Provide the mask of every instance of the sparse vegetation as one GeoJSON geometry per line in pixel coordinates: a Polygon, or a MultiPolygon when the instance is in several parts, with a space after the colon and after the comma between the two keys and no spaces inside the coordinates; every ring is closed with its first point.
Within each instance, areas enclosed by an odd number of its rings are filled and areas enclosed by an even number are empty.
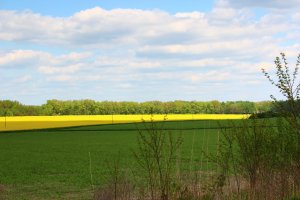
{"type": "Polygon", "coordinates": [[[294,69],[291,75],[285,55],[281,53],[281,60],[278,56],[275,61],[276,75],[276,82],[263,68],[263,72],[272,85],[275,85],[286,99],[285,101],[278,101],[275,97],[271,95],[278,112],[278,117],[276,121],[264,120],[256,120],[253,114],[254,119],[245,121],[237,126],[233,124],[230,129],[223,129],[223,135],[219,150],[218,156],[212,156],[212,160],[217,164],[219,170],[218,177],[218,185],[219,189],[215,188],[214,192],[221,191],[222,199],[283,199],[298,198],[300,191],[299,177],[300,171],[300,130],[299,119],[300,83],[297,78],[300,61],[300,54],[294,69]],[[236,191],[224,193],[224,188],[231,187],[232,178],[236,191]]]}
{"type": "Polygon", "coordinates": [[[151,200],[159,199],[164,200],[168,200],[172,199],[174,191],[172,191],[172,186],[176,184],[176,162],[179,158],[179,152],[182,141],[181,136],[175,136],[173,132],[164,130],[163,123],[159,124],[153,122],[145,124],[145,130],[139,129],[138,136],[138,148],[134,152],[134,157],[139,166],[139,169],[136,175],[142,178],[142,182],[145,182],[146,194],[150,194],[151,200]]]}

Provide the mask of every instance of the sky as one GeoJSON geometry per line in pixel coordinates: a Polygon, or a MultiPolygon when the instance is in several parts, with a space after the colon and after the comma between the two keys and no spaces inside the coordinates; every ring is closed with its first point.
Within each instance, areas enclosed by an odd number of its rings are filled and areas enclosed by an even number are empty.
{"type": "Polygon", "coordinates": [[[49,1],[31,0],[0,0],[0,99],[16,100],[25,104],[40,105],[51,99],[69,100],[82,99],[91,99],[99,101],[135,101],[139,102],[155,100],[166,101],[182,100],[195,101],[208,101],[212,100],[229,101],[244,100],[255,101],[270,100],[271,93],[280,98],[280,94],[262,74],[261,67],[273,74],[275,69],[274,60],[282,51],[286,54],[291,68],[293,68],[300,50],[300,0],[214,0],[209,1],[189,0],[182,1],[166,0],[92,0],[88,1],[70,0],[53,0],[49,1]]]}

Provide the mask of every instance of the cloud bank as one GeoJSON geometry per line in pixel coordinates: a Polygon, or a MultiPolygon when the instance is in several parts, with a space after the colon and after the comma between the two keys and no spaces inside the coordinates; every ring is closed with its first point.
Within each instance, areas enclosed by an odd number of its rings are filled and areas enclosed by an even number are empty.
{"type": "MultiPolygon", "coordinates": [[[[254,12],[249,8],[257,6],[273,8],[283,6],[280,1],[230,1],[218,1],[213,9],[208,13],[199,12],[179,13],[173,14],[160,10],[119,9],[107,10],[97,7],[75,13],[68,17],[59,17],[45,16],[29,11],[16,11],[0,10],[0,43],[4,46],[0,50],[0,78],[5,82],[5,86],[0,90],[4,98],[10,98],[20,100],[24,102],[41,103],[47,99],[56,98],[62,99],[87,98],[93,98],[99,100],[133,100],[137,101],[152,100],[173,100],[177,99],[196,100],[209,100],[213,99],[228,100],[246,99],[253,100],[268,99],[269,93],[263,92],[257,93],[256,89],[259,85],[264,90],[272,92],[260,71],[261,67],[270,68],[275,57],[282,51],[286,52],[291,59],[295,60],[300,48],[299,38],[300,28],[299,20],[300,12],[294,11],[287,14],[275,11],[269,11],[262,16],[256,17],[254,12]],[[32,97],[37,98],[32,102],[32,97]]],[[[291,6],[298,6],[298,0],[285,2],[286,7],[291,6]]]]}

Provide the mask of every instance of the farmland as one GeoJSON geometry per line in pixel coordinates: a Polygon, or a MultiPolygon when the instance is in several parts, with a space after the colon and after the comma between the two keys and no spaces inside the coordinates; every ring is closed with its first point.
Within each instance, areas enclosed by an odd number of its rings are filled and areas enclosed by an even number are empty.
{"type": "MultiPolygon", "coordinates": [[[[102,183],[108,170],[108,164],[110,160],[120,154],[122,167],[130,168],[134,170],[136,167],[133,161],[132,150],[136,148],[137,133],[137,129],[145,129],[145,123],[137,124],[115,124],[87,126],[44,130],[26,131],[4,132],[0,133],[0,183],[4,189],[8,199],[92,199],[90,172],[89,170],[90,162],[89,153],[91,156],[91,166],[93,177],[93,184],[98,185],[102,183]]],[[[182,153],[182,159],[186,161],[192,160],[205,170],[208,166],[206,160],[203,156],[202,151],[212,153],[216,151],[216,147],[220,131],[217,127],[228,125],[228,120],[196,120],[194,121],[160,122],[165,129],[171,130],[175,133],[181,134],[183,138],[182,153]],[[191,160],[191,151],[193,151],[193,155],[191,160]]]]}
{"type": "Polygon", "coordinates": [[[169,114],[143,115],[138,115],[77,115],[55,116],[22,116],[4,117],[0,117],[0,131],[25,130],[52,128],[62,127],[81,126],[91,125],[108,124],[133,123],[136,122],[147,122],[151,121],[155,122],[160,121],[171,121],[194,120],[210,120],[233,119],[244,119],[249,117],[251,115],[243,114],[169,114]]]}

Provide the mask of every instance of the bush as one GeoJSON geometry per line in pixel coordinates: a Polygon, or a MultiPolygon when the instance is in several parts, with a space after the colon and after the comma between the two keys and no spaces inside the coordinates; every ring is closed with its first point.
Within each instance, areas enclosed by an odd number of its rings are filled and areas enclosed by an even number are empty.
{"type": "Polygon", "coordinates": [[[145,123],[146,131],[139,130],[138,141],[138,149],[134,153],[135,159],[140,167],[140,174],[143,182],[145,182],[150,194],[151,200],[157,199],[164,200],[168,200],[172,199],[173,193],[173,186],[176,185],[176,162],[179,158],[178,157],[179,149],[183,139],[179,136],[175,137],[171,131],[167,131],[163,129],[163,124],[151,122],[152,123],[145,123]]]}

